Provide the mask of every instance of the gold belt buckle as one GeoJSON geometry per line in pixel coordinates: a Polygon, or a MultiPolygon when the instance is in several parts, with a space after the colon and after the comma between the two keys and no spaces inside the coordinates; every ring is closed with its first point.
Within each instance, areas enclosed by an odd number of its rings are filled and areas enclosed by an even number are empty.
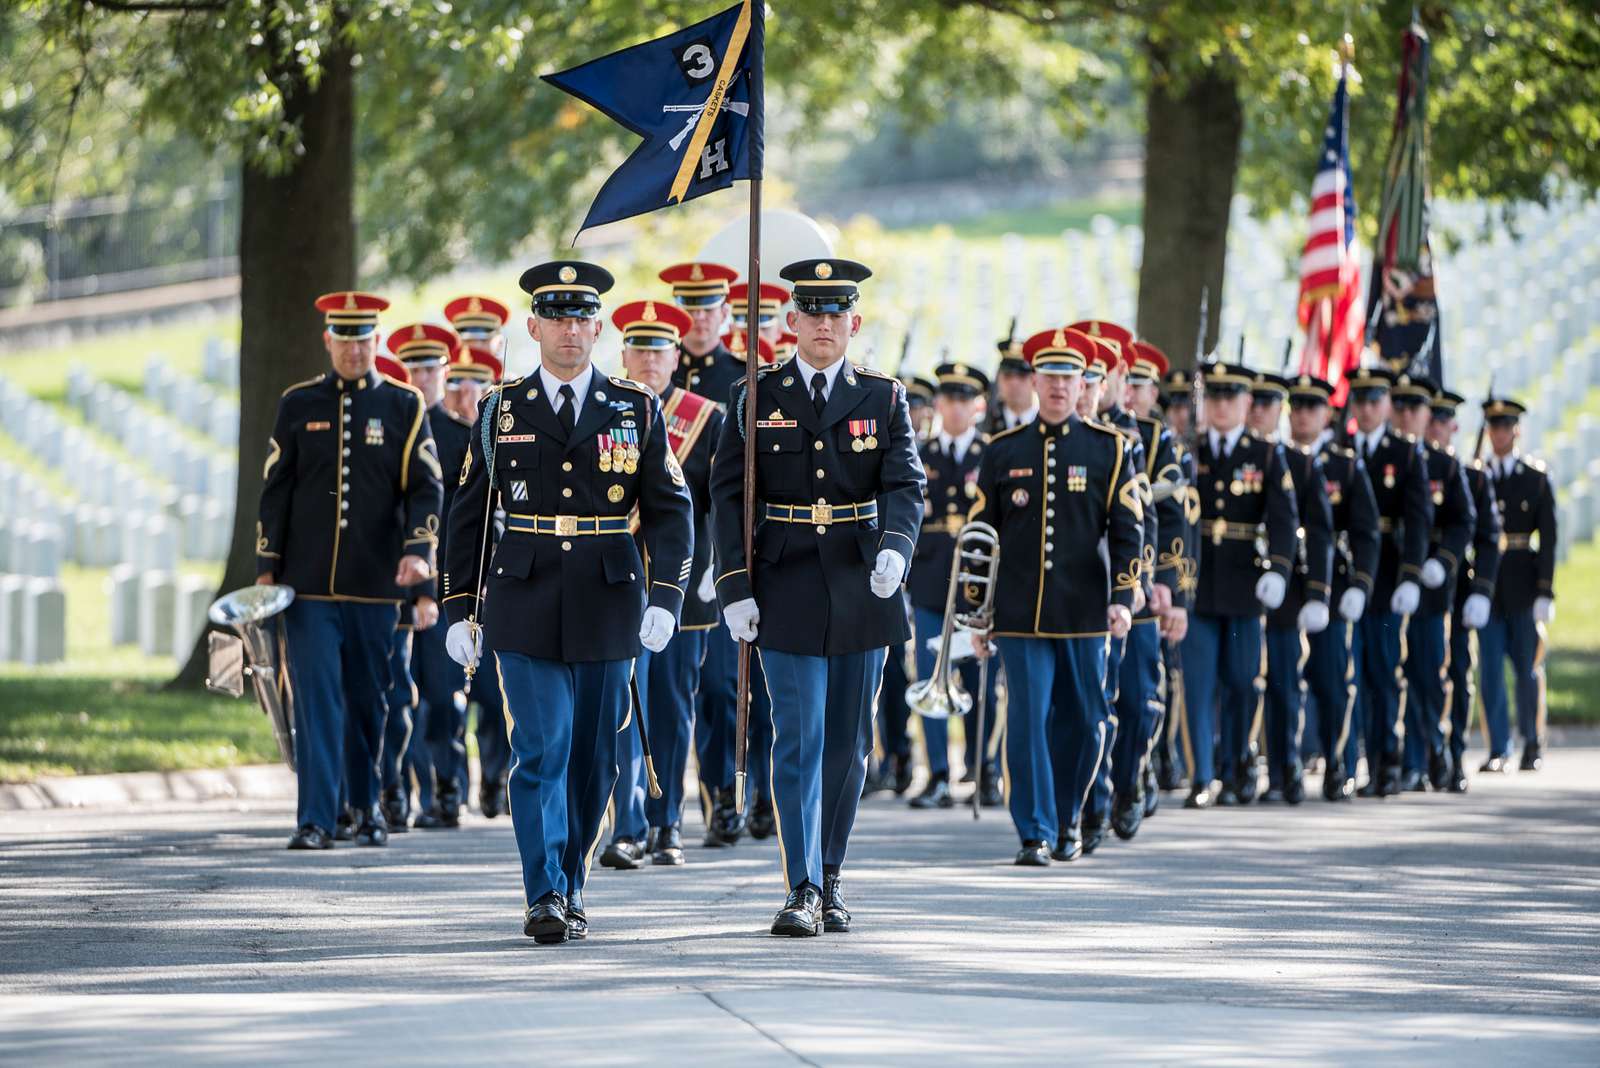
{"type": "Polygon", "coordinates": [[[828,503],[820,503],[813,506],[811,511],[813,523],[817,525],[830,525],[833,521],[833,506],[828,503]]]}
{"type": "Polygon", "coordinates": [[[556,536],[576,536],[578,529],[578,517],[570,515],[557,515],[555,518],[556,536]]]}

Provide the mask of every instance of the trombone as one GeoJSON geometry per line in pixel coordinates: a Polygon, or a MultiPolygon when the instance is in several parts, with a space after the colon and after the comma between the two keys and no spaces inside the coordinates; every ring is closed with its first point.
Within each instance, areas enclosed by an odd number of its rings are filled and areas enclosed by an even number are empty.
{"type": "MultiPolygon", "coordinates": [[[[906,695],[909,708],[925,718],[942,719],[971,712],[975,699],[952,671],[950,651],[954,634],[958,631],[971,635],[975,641],[982,641],[992,625],[994,599],[1000,553],[998,531],[988,524],[972,520],[961,527],[956,536],[943,623],[935,664],[928,678],[909,686],[906,695]],[[975,608],[959,609],[959,597],[971,591],[982,591],[975,608]]],[[[980,754],[979,767],[974,772],[975,788],[972,800],[973,818],[978,819],[986,749],[984,744],[989,657],[981,657],[975,751],[980,754]]]]}

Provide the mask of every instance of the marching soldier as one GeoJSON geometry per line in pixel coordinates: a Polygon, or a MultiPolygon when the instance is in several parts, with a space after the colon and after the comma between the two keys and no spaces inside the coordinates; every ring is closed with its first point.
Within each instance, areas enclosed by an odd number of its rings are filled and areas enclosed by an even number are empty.
{"type": "Polygon", "coordinates": [[[1141,567],[1143,504],[1121,433],[1076,414],[1084,369],[1099,345],[1084,333],[1063,328],[1035,333],[1022,346],[1038,385],[1039,410],[1036,420],[996,435],[983,455],[972,519],[991,524],[1000,534],[994,629],[1009,688],[1005,752],[1008,804],[1022,845],[1014,862],[1022,866],[1048,867],[1053,856],[1068,862],[1083,854],[1081,813],[1109,739],[1104,684],[1108,638],[1124,637],[1131,626],[1141,567]],[[1068,784],[1064,809],[1060,807],[1061,782],[1068,784]]]}
{"type": "Polygon", "coordinates": [[[1433,510],[1427,475],[1427,462],[1420,443],[1390,429],[1391,391],[1397,376],[1384,368],[1362,368],[1349,380],[1357,431],[1351,445],[1365,464],[1379,511],[1381,540],[1379,562],[1370,602],[1365,607],[1354,645],[1359,716],[1368,764],[1368,781],[1359,792],[1362,797],[1389,796],[1399,792],[1402,760],[1401,685],[1405,619],[1419,607],[1422,570],[1426,561],[1433,510]]]}
{"type": "MultiPolygon", "coordinates": [[[[679,629],[662,652],[643,651],[635,663],[635,681],[644,706],[651,751],[657,767],[661,798],[648,797],[646,768],[636,729],[623,732],[620,742],[624,756],[614,797],[615,836],[600,858],[604,866],[621,869],[638,868],[648,854],[654,865],[672,866],[684,863],[681,827],[687,759],[694,735],[694,708],[707,633],[716,625],[716,605],[695,592],[686,597],[679,629]]],[[[711,400],[672,385],[671,377],[678,360],[678,344],[692,322],[682,308],[653,301],[637,301],[622,306],[611,316],[623,339],[622,360],[627,377],[650,388],[660,399],[669,444],[683,471],[694,506],[695,548],[691,574],[709,574],[710,557],[708,481],[711,457],[724,415],[711,400]]]]}
{"type": "Polygon", "coordinates": [[[1511,737],[1503,670],[1506,657],[1512,661],[1518,728],[1525,743],[1519,768],[1529,772],[1541,768],[1545,706],[1544,627],[1553,619],[1557,528],[1554,489],[1542,463],[1519,452],[1520,419],[1527,408],[1511,398],[1490,398],[1483,407],[1493,454],[1488,467],[1502,521],[1504,548],[1488,623],[1479,630],[1482,696],[1489,741],[1489,758],[1480,770],[1491,772],[1509,771],[1511,737]]]}
{"type": "MultiPolygon", "coordinates": [[[[703,845],[714,848],[735,845],[745,830],[745,817],[739,813],[734,792],[734,773],[737,649],[725,626],[719,624],[709,634],[696,705],[695,736],[702,813],[707,827],[703,845]]],[[[744,364],[722,343],[723,331],[732,313],[727,300],[738,271],[726,265],[688,261],[662,270],[658,277],[672,287],[674,301],[691,317],[691,326],[680,344],[680,359],[672,384],[711,399],[726,411],[731,388],[746,374],[744,364]]]]}
{"type": "Polygon", "coordinates": [[[846,361],[849,340],[859,330],[858,285],[872,273],[862,264],[838,258],[791,263],[779,273],[795,287],[789,326],[798,336],[798,351],[790,361],[762,372],[753,397],[738,390],[713,461],[711,492],[719,576],[716,585],[731,635],[758,646],[771,703],[772,741],[768,756],[788,896],[771,929],[774,935],[806,936],[851,929],[839,879],[871,749],[871,703],[881,680],[885,650],[909,638],[900,590],[916,542],[924,481],[902,387],[896,380],[846,361]],[[756,404],[756,485],[745,486],[745,405],[756,404]],[[752,493],[758,518],[751,575],[743,558],[743,499],[752,493]]]}
{"type": "MultiPolygon", "coordinates": [[[[504,332],[511,310],[503,303],[487,296],[467,295],[450,300],[444,307],[445,316],[464,343],[447,371],[445,404],[469,426],[475,422],[482,397],[503,378],[506,343],[504,332]]],[[[486,819],[508,812],[507,790],[511,753],[499,691],[490,673],[477,674],[467,692],[469,703],[477,708],[475,732],[479,753],[480,777],[478,794],[480,811],[486,819]]],[[[446,465],[447,482],[454,469],[446,465]]]]}
{"type": "MultiPolygon", "coordinates": [[[[1301,533],[1284,602],[1267,614],[1265,640],[1268,667],[1265,692],[1269,788],[1261,800],[1299,805],[1305,798],[1301,750],[1306,688],[1302,675],[1303,649],[1328,626],[1332,579],[1334,528],[1325,472],[1314,448],[1304,447],[1296,441],[1282,450],[1292,479],[1301,533]]],[[[1258,372],[1252,387],[1251,432],[1270,444],[1278,441],[1284,399],[1289,396],[1289,382],[1277,374],[1258,372]]]]}
{"type": "Polygon", "coordinates": [[[387,834],[378,800],[389,651],[405,590],[430,578],[441,498],[440,471],[420,392],[375,371],[377,316],[389,303],[369,293],[341,292],[320,297],[315,305],[325,314],[324,340],[332,370],[286,390],[279,403],[264,471],[257,544],[258,584],[285,583],[297,592],[284,616],[288,664],[295,697],[298,793],[297,830],[288,843],[290,849],[328,849],[338,812],[341,775],[348,765],[348,798],[358,814],[357,844],[385,845],[387,834]],[[345,747],[354,744],[356,755],[347,762],[345,747]]]}
{"type": "Polygon", "coordinates": [[[447,638],[451,656],[473,672],[487,649],[511,724],[511,811],[522,864],[526,906],[523,933],[546,945],[588,936],[583,890],[617,772],[617,734],[630,720],[629,680],[640,646],[659,653],[674,635],[692,565],[692,506],[681,468],[670,450],[659,403],[645,386],[599,373],[590,360],[600,330],[600,296],[613,285],[610,273],[589,263],[557,260],[524,271],[519,284],[533,299],[528,331],[540,348],[540,369],[489,394],[475,426],[452,505],[443,588],[452,624],[447,638]],[[487,528],[497,504],[506,510],[506,531],[486,562],[487,528]],[[637,507],[651,571],[629,533],[629,516],[637,507]]]}
{"type": "MultiPolygon", "coordinates": [[[[936,651],[943,628],[957,534],[977,493],[979,466],[987,441],[976,425],[979,401],[990,390],[987,375],[964,363],[944,363],[935,368],[940,431],[918,449],[927,478],[922,525],[908,587],[913,614],[917,678],[928,679],[935,665],[936,651]]],[[[998,769],[988,758],[995,731],[995,672],[988,676],[988,693],[980,695],[978,663],[970,657],[958,669],[966,690],[974,699],[974,712],[967,721],[966,778],[976,780],[981,805],[996,806],[1002,801],[998,769]],[[981,750],[976,735],[976,707],[979,700],[987,701],[986,728],[981,750]]],[[[910,801],[912,808],[952,808],[947,719],[920,716],[930,777],[922,793],[910,801]]]]}
{"type": "Polygon", "coordinates": [[[1252,374],[1237,364],[1213,363],[1203,371],[1207,430],[1197,440],[1196,459],[1201,502],[1198,586],[1182,651],[1193,777],[1187,808],[1251,802],[1259,785],[1249,750],[1252,723],[1259,701],[1255,683],[1261,672],[1262,611],[1276,610],[1283,602],[1296,548],[1298,521],[1293,482],[1283,449],[1248,432],[1244,421],[1252,374]],[[1213,714],[1221,706],[1220,741],[1213,727],[1213,714]],[[1220,794],[1213,794],[1214,769],[1223,782],[1220,794]],[[1213,744],[1220,750],[1221,767],[1213,765],[1213,744]],[[1264,534],[1266,558],[1256,548],[1264,534]]]}
{"type": "Polygon", "coordinates": [[[1194,387],[1192,374],[1188,369],[1178,368],[1170,371],[1163,377],[1161,397],[1165,421],[1177,441],[1190,444],[1195,436],[1194,387]]]}
{"type": "Polygon", "coordinates": [[[995,383],[995,399],[983,428],[985,434],[991,437],[1004,430],[1013,429],[1033,421],[1038,409],[1034,392],[1033,371],[1012,335],[997,343],[1000,354],[995,383]]]}
{"type": "MultiPolygon", "coordinates": [[[[1472,674],[1477,661],[1478,643],[1470,636],[1488,623],[1501,559],[1501,521],[1491,480],[1480,458],[1462,466],[1475,516],[1472,544],[1456,583],[1448,655],[1450,732],[1449,737],[1450,765],[1449,791],[1463,794],[1469,789],[1464,760],[1469,737],[1474,690],[1472,674]]],[[[1427,433],[1430,445],[1440,449],[1449,449],[1458,430],[1457,411],[1466,398],[1443,388],[1435,393],[1430,403],[1431,415],[1427,433]]]]}
{"type": "MultiPolygon", "coordinates": [[[[444,628],[417,626],[412,637],[410,665],[418,696],[405,762],[418,780],[421,811],[414,822],[419,829],[458,828],[466,789],[465,708],[456,700],[465,683],[464,675],[444,650],[444,628]]],[[[463,346],[452,328],[418,323],[405,325],[390,333],[386,343],[393,357],[401,362],[427,404],[427,419],[442,471],[459,471],[471,426],[444,405],[446,367],[463,346]]],[[[439,530],[447,529],[452,486],[443,493],[439,530]]]]}
{"type": "Polygon", "coordinates": [[[1330,603],[1337,605],[1338,619],[1317,633],[1308,632],[1304,676],[1308,691],[1317,706],[1318,743],[1324,759],[1323,798],[1328,801],[1347,800],[1354,796],[1356,767],[1359,755],[1357,731],[1351,717],[1357,699],[1351,662],[1354,629],[1365,611],[1377,568],[1379,549],[1379,521],[1376,502],[1360,456],[1337,440],[1331,428],[1333,385],[1322,378],[1302,374],[1289,383],[1290,431],[1295,448],[1314,454],[1320,463],[1326,500],[1330,508],[1334,534],[1330,603]]]}
{"type": "MultiPolygon", "coordinates": [[[[1191,598],[1197,587],[1197,524],[1200,511],[1193,447],[1194,439],[1193,380],[1189,370],[1178,368],[1169,371],[1163,376],[1159,398],[1163,419],[1173,437],[1185,486],[1182,496],[1184,509],[1185,553],[1175,564],[1179,571],[1179,587],[1191,598]]],[[[1186,611],[1178,632],[1164,635],[1162,650],[1166,679],[1163,723],[1154,752],[1156,779],[1160,791],[1183,788],[1186,767],[1180,749],[1187,728],[1184,699],[1181,647],[1182,636],[1188,630],[1186,611]]]]}
{"type": "Polygon", "coordinates": [[[1462,466],[1449,444],[1435,445],[1428,437],[1435,386],[1430,382],[1402,374],[1391,391],[1396,430],[1422,442],[1433,509],[1428,554],[1421,573],[1422,597],[1408,624],[1405,666],[1407,693],[1401,789],[1407,791],[1446,790],[1452,778],[1447,732],[1450,713],[1448,702],[1449,619],[1454,612],[1456,583],[1476,526],[1476,514],[1462,466]]]}
{"type": "Polygon", "coordinates": [[[935,395],[937,391],[937,384],[922,376],[908,374],[901,376],[900,380],[905,388],[913,429],[919,444],[928,440],[932,433],[935,413],[935,395]]]}

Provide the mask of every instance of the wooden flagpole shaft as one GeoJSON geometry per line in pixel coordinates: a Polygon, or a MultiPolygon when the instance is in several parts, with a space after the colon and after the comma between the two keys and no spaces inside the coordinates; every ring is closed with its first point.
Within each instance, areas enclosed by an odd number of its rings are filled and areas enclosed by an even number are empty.
{"type": "MultiPolygon", "coordinates": [[[[756,392],[759,361],[759,322],[760,294],[761,178],[753,177],[750,181],[749,245],[747,271],[746,358],[746,383],[744,413],[744,458],[743,545],[746,569],[753,588],[755,581],[753,550],[756,492],[756,473],[755,446],[757,413],[756,392]]],[[[748,755],[749,717],[752,649],[749,643],[739,642],[735,736],[735,809],[742,814],[745,806],[745,784],[748,755]]]]}

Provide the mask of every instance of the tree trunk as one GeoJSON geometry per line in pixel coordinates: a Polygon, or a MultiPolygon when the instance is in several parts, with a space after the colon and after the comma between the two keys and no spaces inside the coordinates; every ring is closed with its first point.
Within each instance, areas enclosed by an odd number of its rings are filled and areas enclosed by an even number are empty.
{"type": "Polygon", "coordinates": [[[1150,48],[1151,84],[1146,94],[1147,121],[1143,216],[1144,240],[1139,282],[1138,333],[1162,349],[1177,367],[1193,367],[1202,291],[1209,291],[1209,318],[1205,346],[1208,353],[1216,346],[1220,324],[1230,206],[1238,164],[1244,118],[1237,83],[1229,72],[1213,68],[1181,85],[1173,82],[1161,50],[1150,48]]]}
{"type": "MultiPolygon", "coordinates": [[[[306,87],[285,97],[286,121],[301,123],[306,151],[292,170],[275,176],[247,164],[242,178],[240,255],[241,305],[239,464],[232,540],[219,593],[251,584],[257,576],[256,547],[260,479],[280,395],[287,387],[328,369],[328,358],[320,342],[321,314],[313,306],[317,296],[354,287],[356,280],[354,199],[354,142],[353,69],[347,52],[328,55],[325,72],[315,92],[306,87]]],[[[203,632],[181,671],[169,686],[200,687],[206,675],[206,638],[203,632]]]]}

